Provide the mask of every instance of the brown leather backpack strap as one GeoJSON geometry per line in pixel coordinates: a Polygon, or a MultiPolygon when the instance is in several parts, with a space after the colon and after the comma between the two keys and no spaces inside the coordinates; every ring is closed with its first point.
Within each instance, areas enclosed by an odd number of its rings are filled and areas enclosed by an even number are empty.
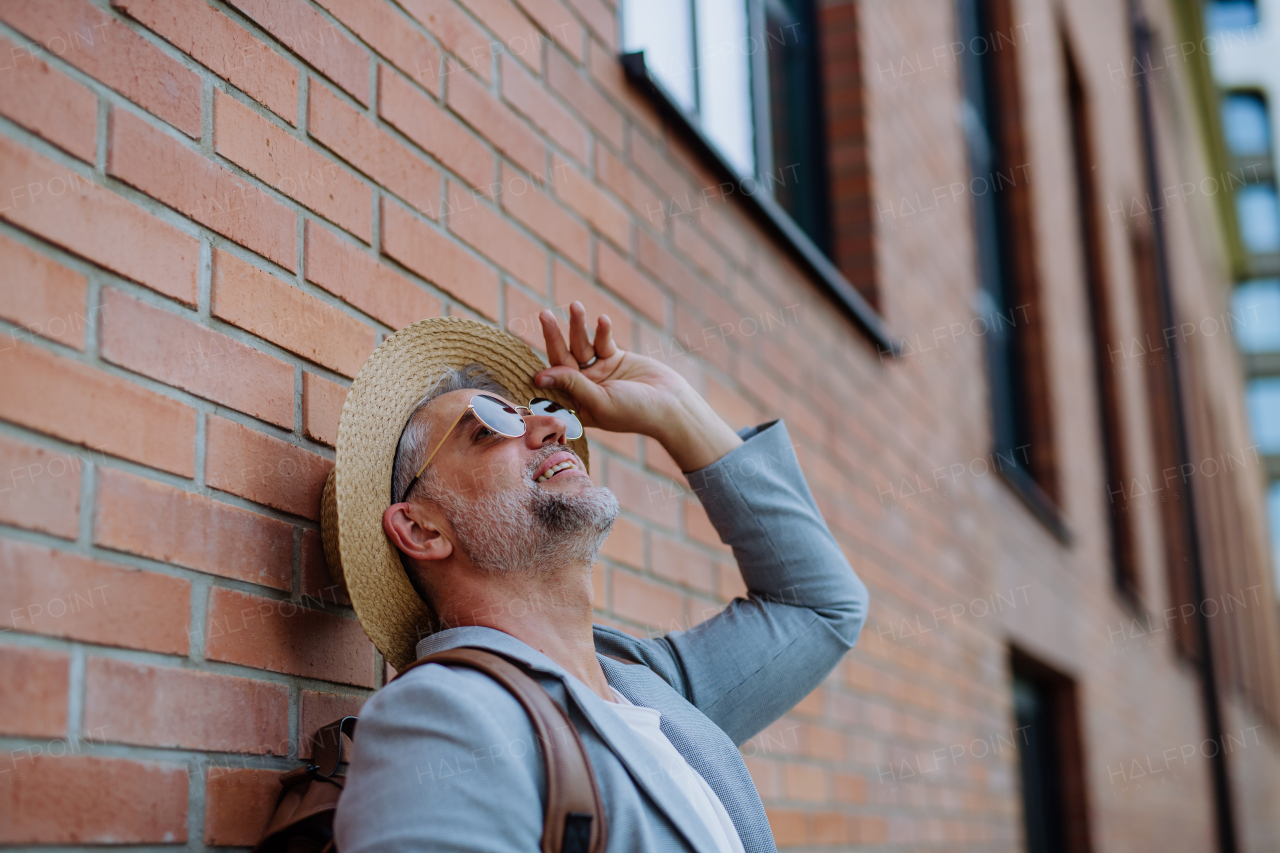
{"type": "Polygon", "coordinates": [[[547,783],[547,799],[541,848],[542,853],[603,853],[608,839],[604,806],[591,764],[580,736],[565,710],[553,700],[548,692],[519,666],[500,654],[474,647],[460,647],[426,656],[405,669],[397,677],[420,665],[431,663],[470,667],[485,673],[501,684],[517,698],[529,716],[543,749],[547,783]]]}
{"type": "Polygon", "coordinates": [[[337,771],[342,761],[342,734],[353,739],[358,719],[354,716],[346,716],[319,729],[312,738],[312,760],[307,769],[315,768],[316,772],[323,777],[332,777],[337,771]]]}

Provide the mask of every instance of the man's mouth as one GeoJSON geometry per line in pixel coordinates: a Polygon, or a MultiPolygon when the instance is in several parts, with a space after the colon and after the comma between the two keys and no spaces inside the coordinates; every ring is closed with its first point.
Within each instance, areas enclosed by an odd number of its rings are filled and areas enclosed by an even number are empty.
{"type": "Polygon", "coordinates": [[[554,454],[544,461],[535,474],[533,479],[540,484],[548,480],[562,471],[571,469],[580,470],[579,466],[571,453],[561,451],[554,454]]]}

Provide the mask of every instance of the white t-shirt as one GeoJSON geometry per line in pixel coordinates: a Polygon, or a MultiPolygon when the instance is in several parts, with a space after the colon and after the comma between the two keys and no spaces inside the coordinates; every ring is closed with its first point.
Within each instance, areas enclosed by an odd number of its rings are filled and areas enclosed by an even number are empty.
{"type": "Polygon", "coordinates": [[[609,687],[617,703],[609,705],[634,732],[640,741],[657,760],[664,773],[663,781],[675,786],[690,803],[706,827],[721,853],[744,853],[744,848],[736,829],[719,798],[699,773],[694,770],[660,730],[661,711],[635,705],[615,689],[609,687]]]}

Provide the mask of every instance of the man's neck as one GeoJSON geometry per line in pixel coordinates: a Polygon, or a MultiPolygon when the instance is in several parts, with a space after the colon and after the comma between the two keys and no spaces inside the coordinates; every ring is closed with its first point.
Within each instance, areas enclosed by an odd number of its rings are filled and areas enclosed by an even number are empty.
{"type": "Polygon", "coordinates": [[[511,574],[478,575],[468,572],[466,578],[451,578],[443,586],[451,591],[443,597],[432,590],[442,624],[451,627],[471,625],[489,627],[511,635],[544,654],[607,701],[614,701],[602,668],[596,656],[591,618],[594,593],[590,567],[577,567],[539,573],[535,575],[511,574]]]}

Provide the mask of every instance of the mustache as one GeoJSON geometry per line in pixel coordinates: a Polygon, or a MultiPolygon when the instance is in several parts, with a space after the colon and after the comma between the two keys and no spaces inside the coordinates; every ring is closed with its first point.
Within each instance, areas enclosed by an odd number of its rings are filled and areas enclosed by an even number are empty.
{"type": "Polygon", "coordinates": [[[585,466],[575,452],[566,444],[552,444],[542,448],[530,458],[525,470],[525,479],[529,480],[543,463],[552,456],[561,452],[567,452],[572,455],[575,462],[585,472],[585,466]]]}

